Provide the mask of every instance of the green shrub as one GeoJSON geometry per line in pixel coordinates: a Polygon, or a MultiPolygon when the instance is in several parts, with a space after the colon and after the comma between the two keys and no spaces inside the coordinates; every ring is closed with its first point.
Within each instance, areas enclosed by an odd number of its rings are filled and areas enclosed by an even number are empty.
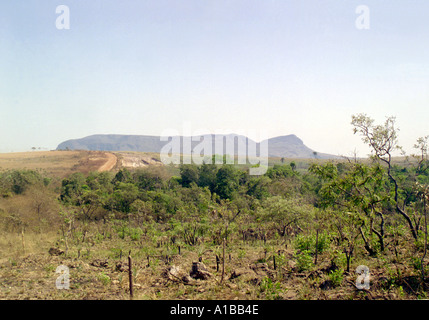
{"type": "Polygon", "coordinates": [[[17,194],[23,194],[31,186],[39,185],[40,186],[47,186],[50,182],[48,178],[42,176],[39,172],[32,170],[12,170],[0,173],[0,188],[4,198],[11,195],[10,192],[17,194]]]}
{"type": "Polygon", "coordinates": [[[312,245],[312,241],[311,236],[302,235],[298,234],[295,239],[294,244],[295,249],[302,251],[311,251],[314,246],[312,245]]]}
{"type": "Polygon", "coordinates": [[[280,294],[284,290],[282,290],[279,282],[273,282],[271,278],[267,277],[266,277],[261,280],[260,287],[260,291],[265,293],[267,299],[270,300],[279,300],[281,299],[280,294]]]}
{"type": "Polygon", "coordinates": [[[309,250],[304,250],[295,254],[295,257],[297,264],[296,266],[299,272],[305,271],[310,269],[313,265],[313,259],[309,250]]]}
{"type": "Polygon", "coordinates": [[[134,241],[139,241],[144,232],[141,228],[134,228],[126,226],[124,221],[124,223],[123,224],[114,228],[120,239],[124,239],[127,237],[134,241]]]}
{"type": "Polygon", "coordinates": [[[110,284],[111,282],[111,278],[103,272],[101,272],[97,275],[97,279],[102,282],[105,286],[110,284]]]}
{"type": "MultiPolygon", "coordinates": [[[[316,234],[311,234],[309,235],[297,235],[294,242],[295,249],[302,251],[309,251],[313,256],[316,251],[316,234]]],[[[317,237],[317,251],[319,254],[323,252],[330,247],[330,242],[327,232],[320,232],[317,237]]]]}
{"type": "Polygon", "coordinates": [[[343,270],[339,269],[330,272],[328,276],[329,279],[334,287],[336,287],[340,286],[342,282],[344,277],[343,270]]]}
{"type": "Polygon", "coordinates": [[[130,228],[129,231],[129,235],[131,239],[131,240],[135,241],[139,241],[140,240],[143,233],[143,231],[139,228],[130,228]]]}

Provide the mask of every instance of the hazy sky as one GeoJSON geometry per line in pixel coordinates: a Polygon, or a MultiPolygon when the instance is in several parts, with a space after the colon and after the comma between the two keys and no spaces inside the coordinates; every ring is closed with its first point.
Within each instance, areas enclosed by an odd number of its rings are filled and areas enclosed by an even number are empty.
{"type": "Polygon", "coordinates": [[[315,0],[134,0],[119,1],[99,0],[84,1],[56,0],[10,0],[0,2],[0,152],[23,151],[36,147],[54,149],[60,142],[93,134],[133,134],[158,135],[168,129],[175,129],[182,134],[188,126],[191,133],[200,130],[213,132],[223,130],[247,135],[255,139],[293,134],[301,138],[307,146],[320,152],[349,155],[356,149],[359,156],[365,156],[368,150],[352,132],[351,115],[362,112],[381,122],[388,116],[396,116],[400,132],[400,142],[409,153],[416,139],[429,133],[429,0],[369,0],[365,1],[315,0]],[[55,12],[58,5],[67,5],[70,10],[70,29],[57,29],[56,20],[61,15],[55,12]],[[357,29],[355,21],[361,15],[355,12],[359,4],[369,7],[370,29],[357,29]]]}

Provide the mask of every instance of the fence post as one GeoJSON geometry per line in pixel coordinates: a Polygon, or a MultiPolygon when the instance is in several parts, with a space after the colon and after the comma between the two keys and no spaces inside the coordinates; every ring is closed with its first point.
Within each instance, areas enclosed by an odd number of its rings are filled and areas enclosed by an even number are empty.
{"type": "Polygon", "coordinates": [[[133,299],[133,288],[132,271],[132,263],[131,252],[130,250],[128,258],[129,270],[128,269],[129,277],[129,285],[130,295],[130,299],[133,299]]]}
{"type": "Polygon", "coordinates": [[[225,270],[225,244],[226,240],[227,239],[223,238],[223,252],[222,267],[222,272],[221,283],[223,282],[225,270]]]}

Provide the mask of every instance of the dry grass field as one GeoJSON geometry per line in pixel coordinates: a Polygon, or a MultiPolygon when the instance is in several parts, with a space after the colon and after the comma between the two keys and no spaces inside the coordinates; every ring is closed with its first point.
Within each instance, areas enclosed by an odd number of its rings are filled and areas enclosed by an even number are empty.
{"type": "MultiPolygon", "coordinates": [[[[62,178],[74,172],[79,172],[86,173],[98,170],[110,160],[109,156],[111,153],[96,151],[35,151],[33,152],[9,153],[4,153],[0,154],[0,170],[14,170],[18,169],[39,170],[45,172],[46,174],[62,178]]],[[[110,169],[114,167],[113,166],[108,168],[110,169]]]]}

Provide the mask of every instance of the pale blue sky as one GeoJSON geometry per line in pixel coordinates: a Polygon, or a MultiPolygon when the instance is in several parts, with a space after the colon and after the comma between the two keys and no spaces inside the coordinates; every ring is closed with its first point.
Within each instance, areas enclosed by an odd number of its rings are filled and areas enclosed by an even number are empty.
{"type": "Polygon", "coordinates": [[[168,128],[183,131],[184,125],[190,125],[192,130],[216,131],[223,130],[245,134],[257,140],[259,136],[298,135],[307,146],[320,152],[349,155],[356,149],[361,157],[368,153],[358,138],[352,135],[351,114],[364,112],[381,122],[385,116],[396,115],[400,133],[400,142],[409,153],[417,137],[429,134],[429,2],[425,0],[329,1],[325,0],[146,0],[111,1],[105,0],[78,1],[62,0],[9,0],[0,2],[0,152],[31,150],[32,146],[53,149],[64,140],[105,133],[158,135],[168,128]],[[55,25],[57,5],[67,5],[70,9],[70,30],[58,30],[55,25]],[[357,5],[367,5],[370,10],[370,30],[360,30],[355,27],[357,5]]]}

